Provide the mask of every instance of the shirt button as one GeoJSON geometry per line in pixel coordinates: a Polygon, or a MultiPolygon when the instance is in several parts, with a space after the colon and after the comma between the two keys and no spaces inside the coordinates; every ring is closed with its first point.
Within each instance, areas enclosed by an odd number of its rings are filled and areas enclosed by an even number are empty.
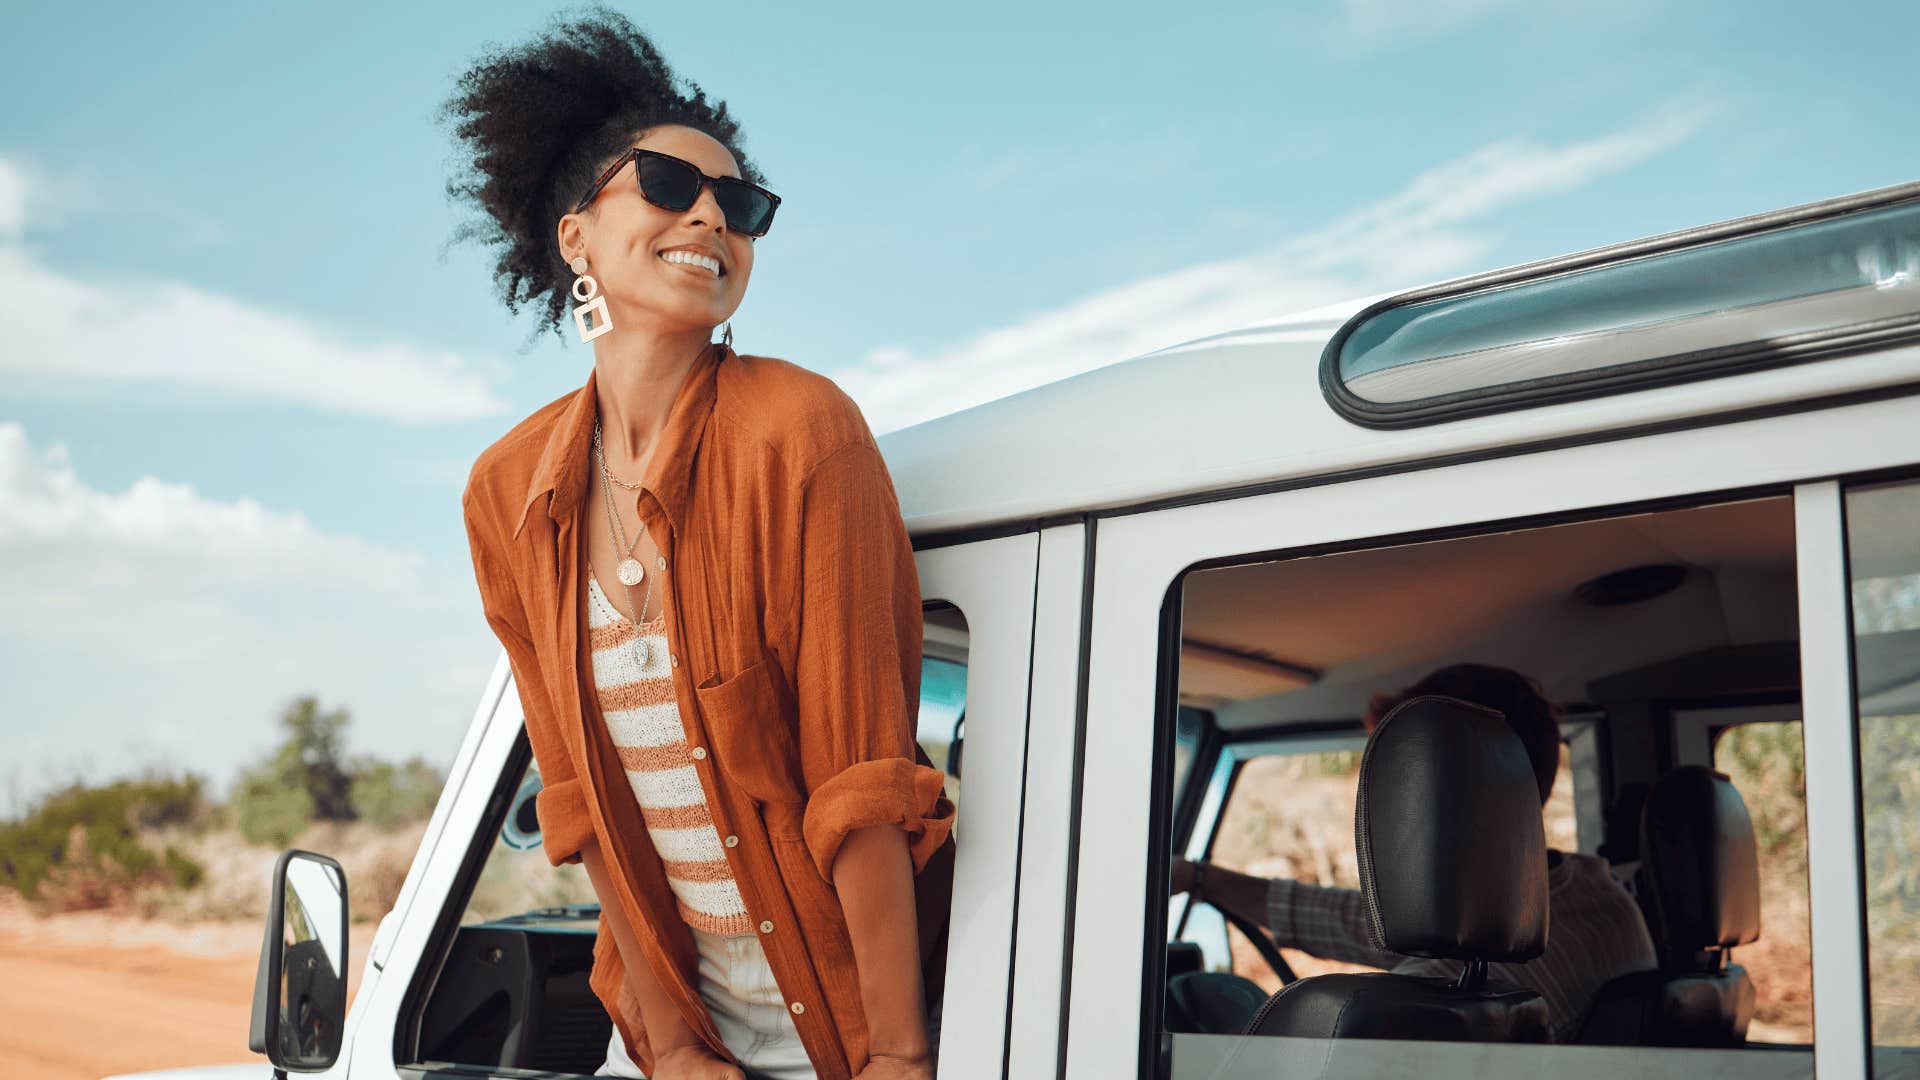
{"type": "Polygon", "coordinates": [[[789,1005],[791,1012],[797,1015],[805,1013],[804,1004],[800,1002],[796,1001],[789,1005]]]}
{"type": "Polygon", "coordinates": [[[657,568],[663,570],[666,568],[666,560],[663,554],[657,558],[657,568]]]}
{"type": "Polygon", "coordinates": [[[678,662],[677,653],[670,653],[670,662],[671,666],[676,667],[678,666],[678,662]]]}
{"type": "Polygon", "coordinates": [[[738,843],[738,839],[737,835],[727,835],[724,840],[725,847],[732,848],[737,847],[738,843]]]}
{"type": "Polygon", "coordinates": [[[691,751],[691,756],[697,760],[704,760],[707,756],[707,750],[703,747],[695,746],[691,751]]]}
{"type": "Polygon", "coordinates": [[[774,927],[771,920],[763,920],[759,925],[760,932],[764,934],[772,933],[774,927]]]}

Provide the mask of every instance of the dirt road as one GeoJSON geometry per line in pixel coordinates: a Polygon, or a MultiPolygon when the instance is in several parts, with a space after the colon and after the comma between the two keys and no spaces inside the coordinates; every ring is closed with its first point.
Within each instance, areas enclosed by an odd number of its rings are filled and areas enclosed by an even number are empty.
{"type": "MultiPolygon", "coordinates": [[[[187,927],[94,913],[39,919],[7,904],[0,909],[0,1040],[0,1073],[10,1080],[92,1080],[122,1072],[255,1060],[266,1061],[245,1049],[261,927],[242,923],[203,924],[187,927]]],[[[356,986],[373,926],[352,928],[350,986],[356,986]]]]}

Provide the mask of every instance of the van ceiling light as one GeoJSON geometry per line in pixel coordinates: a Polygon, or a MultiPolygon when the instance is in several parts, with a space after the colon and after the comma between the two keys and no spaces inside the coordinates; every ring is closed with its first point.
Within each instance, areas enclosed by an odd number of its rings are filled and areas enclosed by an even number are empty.
{"type": "Polygon", "coordinates": [[[1577,586],[1574,591],[1578,599],[1591,606],[1615,606],[1641,602],[1665,595],[1675,590],[1686,577],[1687,567],[1676,564],[1649,564],[1619,570],[1593,578],[1577,586]]]}
{"type": "Polygon", "coordinates": [[[1358,423],[1378,427],[1407,426],[1794,363],[1920,337],[1920,184],[1910,184],[1506,270],[1391,298],[1356,314],[1329,342],[1321,364],[1321,385],[1337,411],[1358,423]]]}

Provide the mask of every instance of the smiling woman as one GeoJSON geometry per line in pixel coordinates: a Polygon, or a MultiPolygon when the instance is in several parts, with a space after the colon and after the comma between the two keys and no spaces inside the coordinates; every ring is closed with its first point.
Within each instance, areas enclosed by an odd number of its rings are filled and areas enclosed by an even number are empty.
{"type": "Polygon", "coordinates": [[[467,231],[501,247],[496,273],[508,306],[545,299],[542,325],[558,330],[568,303],[594,363],[582,387],[528,415],[475,461],[462,504],[484,612],[508,654],[543,784],[535,805],[547,859],[582,863],[601,905],[591,984],[615,1024],[604,1072],[663,1080],[742,1077],[931,1080],[938,983],[950,879],[954,806],[914,737],[923,638],[916,564],[891,480],[861,410],[833,381],[781,358],[740,354],[712,335],[740,306],[779,201],[745,158],[726,106],[672,73],[650,41],[619,15],[598,8],[527,45],[480,60],[447,104],[473,169],[449,188],[485,211],[467,231]]]}

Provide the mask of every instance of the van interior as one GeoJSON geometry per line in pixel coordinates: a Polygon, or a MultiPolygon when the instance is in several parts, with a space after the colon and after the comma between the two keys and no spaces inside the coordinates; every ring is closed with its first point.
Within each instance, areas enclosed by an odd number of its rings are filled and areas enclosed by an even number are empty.
{"type": "MultiPolygon", "coordinates": [[[[1170,898],[1161,1029],[1170,1035],[1268,1035],[1541,1041],[1536,1005],[1493,993],[1474,948],[1509,949],[1514,934],[1556,932],[1532,877],[1495,896],[1491,866],[1538,835],[1549,849],[1595,856],[1640,910],[1656,953],[1655,968],[1613,984],[1579,988],[1566,1040],[1610,1045],[1748,1047],[1811,1052],[1811,1009],[1804,778],[1799,712],[1794,519],[1791,498],[1783,495],[1509,527],[1479,534],[1380,540],[1358,549],[1260,555],[1187,573],[1180,588],[1178,714],[1172,726],[1166,825],[1172,854],[1256,877],[1365,892],[1376,935],[1455,934],[1418,955],[1458,957],[1461,981],[1435,991],[1370,967],[1311,954],[1270,936],[1269,923],[1178,894],[1170,898]],[[1520,672],[1558,708],[1559,772],[1536,825],[1537,794],[1487,819],[1492,780],[1459,744],[1479,736],[1439,698],[1381,726],[1380,746],[1368,748],[1368,708],[1437,670],[1464,663],[1520,672]],[[1367,810],[1420,820],[1422,841],[1368,857],[1367,810]],[[1457,733],[1427,747],[1387,748],[1385,732],[1422,724],[1457,733]],[[1459,931],[1462,908],[1473,908],[1482,924],[1459,931]],[[1478,826],[1449,834],[1456,816],[1472,814],[1478,826]],[[1315,992],[1325,998],[1318,1010],[1299,1005],[1315,992]]],[[[1183,1075],[1177,1039],[1163,1039],[1172,1075],[1183,1075]]]]}

